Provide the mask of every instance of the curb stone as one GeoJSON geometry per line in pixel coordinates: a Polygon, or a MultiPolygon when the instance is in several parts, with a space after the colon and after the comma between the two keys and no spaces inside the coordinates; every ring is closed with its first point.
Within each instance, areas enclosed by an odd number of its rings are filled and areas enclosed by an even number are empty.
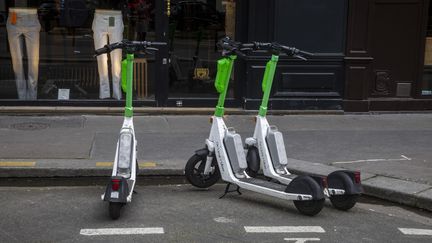
{"type": "MultiPolygon", "coordinates": [[[[432,186],[409,181],[403,180],[362,172],[361,175],[364,194],[376,197],[382,199],[402,204],[432,211],[432,186]]],[[[1,168],[0,178],[62,178],[85,177],[109,177],[111,173],[111,168],[15,168],[1,168]]],[[[340,170],[341,168],[322,164],[303,161],[293,159],[289,159],[289,164],[288,169],[294,174],[311,174],[315,175],[326,176],[333,171],[340,170]]],[[[183,168],[147,168],[145,169],[140,169],[139,176],[184,176],[183,168]]]]}

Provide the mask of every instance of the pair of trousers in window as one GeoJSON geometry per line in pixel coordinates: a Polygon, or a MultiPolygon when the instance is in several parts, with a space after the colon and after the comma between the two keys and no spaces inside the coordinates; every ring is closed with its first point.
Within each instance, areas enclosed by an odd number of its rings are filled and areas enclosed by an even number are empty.
{"type": "MultiPolygon", "coordinates": [[[[94,33],[94,39],[95,49],[98,49],[109,43],[113,43],[121,41],[123,38],[123,33],[124,27],[122,19],[122,15],[120,11],[100,10],[96,10],[92,28],[94,33]]],[[[120,100],[122,96],[120,83],[121,73],[122,49],[116,49],[110,53],[111,63],[111,68],[113,91],[113,98],[120,100]]],[[[99,77],[100,79],[100,90],[99,99],[110,98],[110,88],[108,70],[108,54],[104,54],[97,57],[99,77]]]]}
{"type": "Polygon", "coordinates": [[[37,89],[39,65],[40,32],[41,28],[38,18],[37,13],[22,12],[18,11],[16,12],[10,12],[7,23],[8,38],[14,73],[16,82],[18,97],[21,100],[33,100],[37,99],[37,89]],[[23,66],[23,44],[25,40],[28,63],[28,78],[26,82],[25,73],[23,66]]]}

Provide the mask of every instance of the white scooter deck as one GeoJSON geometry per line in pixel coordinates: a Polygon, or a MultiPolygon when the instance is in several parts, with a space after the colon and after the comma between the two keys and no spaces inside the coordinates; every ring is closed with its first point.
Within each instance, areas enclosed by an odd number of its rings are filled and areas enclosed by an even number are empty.
{"type": "MultiPolygon", "coordinates": [[[[125,117],[122,127],[120,131],[119,140],[117,141],[116,152],[114,160],[112,173],[112,177],[116,176],[120,176],[126,179],[128,184],[129,192],[127,196],[127,202],[131,202],[134,188],[136,180],[136,160],[137,162],[136,151],[137,141],[135,137],[133,121],[133,117],[125,117]],[[130,150],[126,151],[120,151],[120,140],[122,136],[127,134],[132,136],[132,141],[130,150]],[[119,164],[119,156],[130,156],[130,164],[119,164]],[[127,173],[122,172],[120,168],[129,168],[127,173]]],[[[101,197],[103,201],[105,197],[105,192],[101,197]]]]}
{"type": "MultiPolygon", "coordinates": [[[[249,177],[246,173],[247,163],[244,154],[243,146],[236,148],[238,157],[238,164],[233,164],[234,159],[230,159],[227,151],[225,147],[225,137],[228,131],[234,131],[231,129],[227,129],[222,117],[212,117],[212,126],[209,139],[205,140],[210,153],[216,156],[220,172],[223,180],[230,183],[237,185],[241,188],[279,198],[287,200],[311,200],[313,199],[312,195],[305,194],[285,193],[286,186],[263,180],[249,177]],[[238,152],[241,149],[241,153],[238,152]],[[244,156],[241,156],[242,152],[244,156]]],[[[212,158],[207,158],[206,168],[207,169],[212,160],[212,158]]],[[[206,170],[204,173],[208,173],[206,170]]]]}
{"type": "MultiPolygon", "coordinates": [[[[286,155],[284,143],[282,135],[275,127],[271,127],[265,117],[257,115],[256,118],[256,123],[253,138],[247,138],[245,142],[248,147],[254,146],[258,148],[260,162],[260,166],[262,169],[265,176],[276,180],[283,184],[287,185],[296,177],[290,173],[287,167],[288,163],[288,159],[286,155]],[[270,132],[274,133],[277,141],[272,142],[271,148],[267,140],[270,132]]],[[[330,188],[329,189],[325,188],[323,193],[327,196],[332,195],[343,195],[346,190],[330,188]]]]}

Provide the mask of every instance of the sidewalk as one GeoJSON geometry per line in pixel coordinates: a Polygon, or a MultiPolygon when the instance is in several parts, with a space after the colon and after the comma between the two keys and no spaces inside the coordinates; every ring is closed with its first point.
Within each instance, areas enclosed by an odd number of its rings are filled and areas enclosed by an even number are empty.
{"type": "MultiPolygon", "coordinates": [[[[278,126],[284,135],[290,169],[294,174],[310,173],[325,175],[335,170],[343,168],[361,171],[365,194],[416,207],[432,210],[432,114],[392,114],[370,115],[319,115],[300,115],[268,116],[269,123],[278,126]]],[[[0,178],[21,177],[58,177],[109,176],[114,155],[117,136],[123,120],[122,116],[84,115],[54,116],[10,116],[2,115],[0,119],[0,178]]],[[[149,116],[139,115],[134,118],[138,147],[138,155],[141,175],[183,175],[184,165],[195,149],[202,148],[210,128],[209,115],[177,115],[149,116]]],[[[234,126],[243,139],[252,135],[254,124],[252,115],[235,115],[226,117],[227,126],[234,126]]]]}

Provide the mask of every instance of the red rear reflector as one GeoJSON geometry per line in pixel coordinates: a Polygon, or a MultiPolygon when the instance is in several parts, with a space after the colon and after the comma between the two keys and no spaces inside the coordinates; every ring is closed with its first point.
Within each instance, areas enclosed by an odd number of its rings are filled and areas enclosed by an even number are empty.
{"type": "Polygon", "coordinates": [[[327,177],[323,177],[322,180],[322,184],[323,188],[328,188],[328,186],[327,177]]]}
{"type": "Polygon", "coordinates": [[[358,184],[361,182],[361,175],[359,171],[356,171],[354,174],[355,183],[358,184]]]}
{"type": "Polygon", "coordinates": [[[118,191],[120,186],[120,181],[122,180],[117,179],[113,179],[112,182],[112,190],[117,191],[118,191]]]}

